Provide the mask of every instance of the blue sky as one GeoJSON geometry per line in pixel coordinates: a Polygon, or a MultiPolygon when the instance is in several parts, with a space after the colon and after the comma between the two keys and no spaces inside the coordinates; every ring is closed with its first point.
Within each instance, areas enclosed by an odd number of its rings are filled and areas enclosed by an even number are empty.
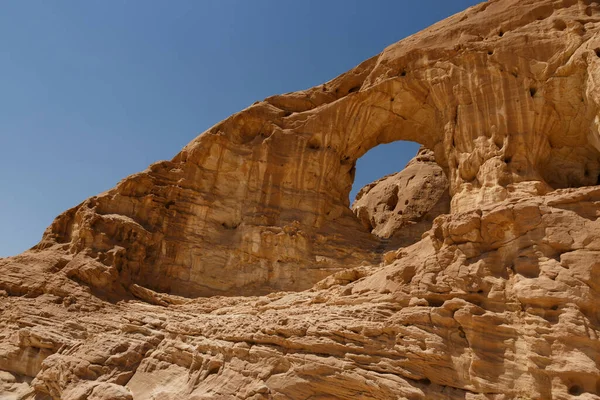
{"type": "MultiPolygon", "coordinates": [[[[371,1],[361,0],[181,0],[169,1],[141,0],[81,1],[3,0],[0,9],[0,163],[0,257],[17,254],[35,245],[56,215],[89,197],[111,188],[123,177],[142,170],[154,161],[171,158],[187,143],[200,133],[224,118],[270,95],[308,88],[329,80],[381,51],[387,46],[440,20],[479,2],[470,0],[371,1]]],[[[370,181],[402,168],[416,151],[418,145],[399,142],[373,149],[358,162],[354,191],[370,181]]]]}

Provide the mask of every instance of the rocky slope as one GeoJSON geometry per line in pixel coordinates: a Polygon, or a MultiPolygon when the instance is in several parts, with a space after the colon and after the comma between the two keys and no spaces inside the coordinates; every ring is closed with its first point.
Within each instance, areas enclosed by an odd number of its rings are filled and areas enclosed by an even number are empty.
{"type": "Polygon", "coordinates": [[[0,261],[0,398],[15,399],[377,399],[600,399],[600,221],[599,152],[600,5],[588,0],[491,0],[454,16],[392,46],[339,78],[305,91],[268,98],[231,117],[199,136],[171,161],[158,163],[57,217],[33,250],[0,261]],[[355,160],[377,144],[410,139],[430,148],[449,183],[450,213],[437,216],[423,238],[409,246],[388,251],[389,243],[371,233],[348,208],[355,160]]]}

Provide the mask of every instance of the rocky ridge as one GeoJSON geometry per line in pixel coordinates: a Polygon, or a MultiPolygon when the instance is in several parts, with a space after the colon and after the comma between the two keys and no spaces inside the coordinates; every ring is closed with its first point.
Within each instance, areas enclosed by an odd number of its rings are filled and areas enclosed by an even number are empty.
{"type": "Polygon", "coordinates": [[[0,261],[0,394],[9,399],[306,399],[310,398],[373,399],[600,399],[600,226],[599,159],[600,5],[590,0],[492,0],[462,12],[392,46],[342,76],[309,90],[268,98],[223,121],[199,136],[171,161],[158,163],[57,217],[35,249],[0,261]],[[450,210],[436,217],[420,241],[391,250],[354,216],[347,203],[356,159],[377,144],[410,139],[430,148],[448,181],[450,210]]]}

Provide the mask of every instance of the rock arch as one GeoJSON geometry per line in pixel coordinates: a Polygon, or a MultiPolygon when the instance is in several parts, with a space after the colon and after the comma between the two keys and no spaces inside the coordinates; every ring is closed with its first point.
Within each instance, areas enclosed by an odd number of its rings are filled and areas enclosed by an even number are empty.
{"type": "Polygon", "coordinates": [[[382,239],[380,247],[386,250],[393,250],[411,245],[419,241],[424,233],[432,228],[433,220],[439,216],[450,212],[450,200],[448,188],[448,180],[444,172],[436,163],[432,151],[422,146],[417,153],[406,165],[402,171],[390,174],[368,184],[360,189],[351,207],[354,213],[362,224],[373,234],[382,239]]]}
{"type": "Polygon", "coordinates": [[[600,45],[595,30],[586,30],[597,10],[580,7],[576,1],[513,2],[524,12],[521,19],[507,18],[511,1],[489,1],[387,48],[384,52],[330,82],[305,91],[270,97],[219,123],[191,142],[173,160],[153,164],[148,170],[125,179],[114,188],[57,217],[37,248],[60,246],[74,256],[66,268],[72,276],[99,288],[128,288],[132,283],[181,295],[260,294],[278,290],[303,290],[331,273],[350,266],[379,262],[378,243],[349,211],[348,200],[356,160],[373,146],[398,140],[412,140],[433,150],[437,161],[449,177],[453,213],[479,208],[516,195],[541,194],[556,188],[597,184],[600,171],[600,139],[598,133],[600,62],[596,50],[600,45]]]}

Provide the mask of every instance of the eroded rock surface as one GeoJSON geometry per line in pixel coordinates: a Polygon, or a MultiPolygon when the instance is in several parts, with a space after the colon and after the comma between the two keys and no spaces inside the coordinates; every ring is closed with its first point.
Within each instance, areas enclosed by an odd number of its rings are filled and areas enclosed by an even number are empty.
{"type": "Polygon", "coordinates": [[[353,212],[365,227],[373,234],[384,239],[390,239],[395,247],[403,246],[414,243],[420,239],[423,233],[431,228],[433,220],[439,215],[449,213],[450,209],[450,198],[448,188],[448,181],[442,169],[436,162],[432,151],[421,147],[418,153],[401,172],[389,175],[365,186],[358,193],[352,207],[353,212]]]}
{"type": "Polygon", "coordinates": [[[40,398],[69,399],[306,399],[310,398],[371,399],[535,399],[600,398],[600,331],[598,321],[600,313],[600,188],[562,189],[545,196],[504,201],[479,210],[440,216],[424,239],[413,245],[387,254],[384,265],[358,267],[330,276],[310,290],[297,293],[279,292],[260,297],[220,297],[188,299],[147,291],[145,301],[105,302],[70,281],[43,282],[28,276],[51,276],[52,265],[48,251],[29,253],[3,263],[0,283],[4,288],[17,280],[24,296],[9,295],[0,303],[1,327],[0,369],[34,378],[30,390],[40,398]]]}
{"type": "Polygon", "coordinates": [[[600,213],[599,160],[600,6],[590,0],[497,0],[485,2],[400,42],[340,77],[310,90],[271,97],[231,117],[199,136],[171,161],[158,163],[57,217],[35,249],[0,261],[0,396],[13,399],[306,399],[313,398],[368,399],[600,399],[600,213]],[[381,240],[366,229],[347,206],[355,160],[375,145],[399,139],[417,141],[432,150],[449,183],[450,213],[438,216],[420,241],[384,254],[381,240]]]}
{"type": "Polygon", "coordinates": [[[48,229],[37,249],[53,248],[77,257],[65,269],[82,282],[113,293],[135,284],[163,292],[189,296],[210,295],[263,294],[279,290],[303,290],[332,273],[366,263],[379,263],[381,243],[351,213],[348,202],[356,160],[376,145],[397,140],[415,141],[434,151],[436,160],[448,178],[453,212],[466,211],[510,198],[542,195],[554,189],[598,184],[600,138],[598,131],[600,69],[597,2],[573,0],[496,0],[481,4],[391,46],[345,74],[309,90],[270,97],[217,124],[187,145],[173,160],[156,163],[146,171],[126,178],[114,188],[60,215],[48,229]]]}

